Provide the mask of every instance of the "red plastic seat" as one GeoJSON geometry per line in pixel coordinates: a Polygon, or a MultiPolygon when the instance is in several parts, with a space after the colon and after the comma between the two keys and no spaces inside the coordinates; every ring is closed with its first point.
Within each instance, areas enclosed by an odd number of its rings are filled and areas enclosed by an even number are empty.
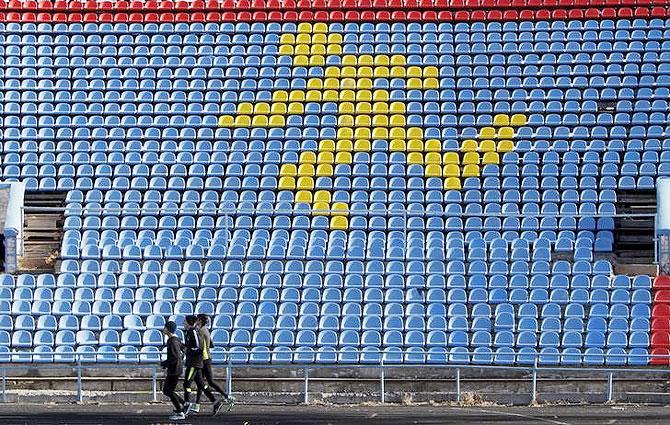
{"type": "Polygon", "coordinates": [[[654,318],[651,323],[651,327],[652,331],[670,331],[670,318],[662,317],[658,318],[654,318]]]}
{"type": "Polygon", "coordinates": [[[438,12],[438,20],[441,21],[453,21],[454,19],[454,13],[451,11],[442,11],[438,12]]]}
{"type": "Polygon", "coordinates": [[[144,14],[144,22],[159,22],[159,15],[156,13],[148,13],[144,14]]]}
{"type": "Polygon", "coordinates": [[[654,17],[663,17],[667,16],[666,10],[662,7],[653,7],[651,11],[651,16],[654,17]]]}
{"type": "Polygon", "coordinates": [[[115,3],[114,4],[114,9],[117,11],[126,11],[128,10],[130,6],[129,5],[126,1],[120,1],[115,3]]]}
{"type": "Polygon", "coordinates": [[[656,289],[670,289],[670,276],[666,276],[660,275],[654,278],[653,284],[653,288],[656,289]]]}
{"type": "Polygon", "coordinates": [[[79,13],[69,13],[71,14],[67,14],[67,21],[70,23],[81,23],[83,19],[82,15],[79,13]]]}
{"type": "Polygon", "coordinates": [[[503,19],[507,21],[511,21],[516,20],[519,18],[519,14],[518,11],[514,10],[505,10],[503,14],[503,19]]]}
{"type": "MultiPolygon", "coordinates": [[[[556,9],[558,10],[553,10],[552,14],[551,12],[552,19],[562,20],[567,19],[568,15],[567,11],[560,9],[556,9]]],[[[538,11],[538,15],[540,12],[544,12],[542,11],[538,11]]]]}
{"type": "Polygon", "coordinates": [[[366,10],[373,9],[373,4],[372,0],[358,0],[357,6],[357,9],[362,10],[366,10]]]}
{"type": "Polygon", "coordinates": [[[390,13],[390,17],[389,18],[389,13],[383,11],[377,12],[377,16],[379,16],[384,17],[379,19],[398,21],[402,21],[410,19],[408,14],[404,11],[400,10],[397,10],[390,13]]]}
{"type": "MultiPolygon", "coordinates": [[[[89,0],[85,2],[83,6],[83,10],[89,12],[96,12],[98,9],[98,5],[96,1],[93,1],[89,0]]],[[[86,19],[86,17],[83,18],[86,19]]]]}
{"type": "Polygon", "coordinates": [[[303,11],[299,12],[299,20],[307,21],[311,21],[314,19],[314,15],[312,11],[310,10],[306,10],[308,11],[303,11]]]}
{"type": "Polygon", "coordinates": [[[670,347],[670,333],[664,329],[660,331],[653,331],[651,335],[651,342],[650,346],[653,348],[666,348],[670,347]]]}
{"type": "Polygon", "coordinates": [[[128,22],[129,16],[128,18],[128,14],[124,13],[115,13],[114,16],[114,22],[119,23],[123,23],[128,22]]]}
{"type": "Polygon", "coordinates": [[[649,9],[645,7],[639,7],[634,9],[634,16],[638,18],[645,18],[649,17],[650,13],[649,9]]]}
{"type": "Polygon", "coordinates": [[[131,13],[129,16],[129,22],[137,23],[145,21],[142,13],[131,13]]]}
{"type": "Polygon", "coordinates": [[[224,22],[232,22],[236,21],[237,17],[236,13],[234,12],[223,12],[221,15],[221,21],[224,22]]]}
{"type": "MultiPolygon", "coordinates": [[[[161,13],[159,16],[159,21],[162,22],[166,23],[170,23],[174,22],[175,18],[174,14],[172,13],[161,13]]],[[[212,21],[217,21],[213,19],[212,19],[212,21]]]]}
{"type": "Polygon", "coordinates": [[[329,13],[329,17],[331,21],[335,21],[337,22],[344,21],[345,17],[345,15],[343,11],[338,11],[333,11],[329,13]]]}
{"type": "Polygon", "coordinates": [[[438,21],[438,16],[436,11],[430,10],[428,11],[424,11],[422,14],[422,19],[425,21],[438,21]]]}
{"type": "Polygon", "coordinates": [[[655,291],[654,296],[654,302],[657,303],[670,303],[670,289],[663,289],[655,291]]]}
{"type": "Polygon", "coordinates": [[[521,10],[519,14],[519,19],[522,20],[531,20],[535,18],[535,14],[534,11],[525,9],[526,10],[521,10]]]}
{"type": "Polygon", "coordinates": [[[375,12],[371,10],[366,10],[360,13],[360,18],[358,19],[365,21],[373,21],[375,18],[375,12]]]}
{"type": "Polygon", "coordinates": [[[312,4],[312,9],[317,10],[323,10],[327,9],[327,5],[326,0],[314,0],[312,4]]]}
{"type": "Polygon", "coordinates": [[[252,13],[252,17],[253,21],[258,22],[263,22],[267,21],[267,12],[263,11],[256,11],[252,13]]]}
{"type": "Polygon", "coordinates": [[[666,304],[657,304],[653,306],[652,311],[652,318],[670,318],[670,305],[666,304]]]}
{"type": "Polygon", "coordinates": [[[623,18],[629,18],[633,17],[633,10],[629,8],[619,8],[618,11],[618,17],[623,18]]]}
{"type": "Polygon", "coordinates": [[[252,8],[252,3],[247,0],[239,0],[236,5],[236,10],[251,10],[252,8]]]}
{"type": "Polygon", "coordinates": [[[37,22],[43,23],[47,23],[52,21],[52,16],[50,13],[46,13],[42,12],[43,13],[38,13],[37,18],[37,22]]]}
{"type": "Polygon", "coordinates": [[[51,1],[47,0],[40,0],[38,4],[38,9],[41,11],[49,11],[53,9],[53,5],[51,1]]]}
{"type": "Polygon", "coordinates": [[[455,13],[454,18],[457,21],[468,21],[470,18],[470,14],[468,11],[460,10],[455,13]]]}
{"type": "Polygon", "coordinates": [[[345,13],[345,20],[348,21],[357,21],[360,19],[360,15],[358,11],[352,10],[350,10],[345,13]]]}
{"type": "Polygon", "coordinates": [[[85,13],[83,17],[83,21],[86,23],[94,23],[98,22],[98,15],[95,13],[85,13]]]}
{"type": "Polygon", "coordinates": [[[292,10],[296,9],[296,4],[294,0],[282,0],[282,9],[288,10],[292,10]]]}
{"type": "Polygon", "coordinates": [[[670,351],[666,348],[654,348],[651,352],[652,358],[650,360],[650,365],[666,365],[670,364],[670,357],[652,357],[654,356],[666,356],[670,355],[670,351]]]}
{"type": "Polygon", "coordinates": [[[503,16],[503,14],[501,10],[492,10],[487,13],[487,19],[490,20],[495,20],[497,21],[502,20],[503,16]]]}
{"type": "MultiPolygon", "coordinates": [[[[551,16],[551,14],[549,10],[538,10],[535,14],[535,18],[539,20],[549,20],[551,16]]],[[[559,11],[554,11],[554,13],[555,13],[559,11]]]]}
{"type": "Polygon", "coordinates": [[[278,21],[282,20],[283,16],[283,14],[281,11],[277,10],[273,10],[268,13],[268,20],[271,21],[278,21]]]}
{"type": "Polygon", "coordinates": [[[159,2],[158,9],[161,11],[171,11],[174,9],[174,5],[172,1],[166,0],[159,2]]]}
{"type": "Polygon", "coordinates": [[[584,17],[588,19],[595,19],[599,18],[600,14],[600,10],[595,8],[588,8],[584,13],[584,17]]]}
{"type": "Polygon", "coordinates": [[[617,14],[616,9],[610,8],[604,8],[601,10],[601,14],[600,14],[602,18],[616,18],[617,14]]]}
{"type": "Polygon", "coordinates": [[[295,11],[288,11],[284,13],[284,20],[291,21],[297,21],[298,19],[298,13],[295,11]]]}
{"type": "Polygon", "coordinates": [[[315,21],[327,21],[329,17],[329,12],[326,10],[319,10],[314,12],[314,17],[315,21]]]}

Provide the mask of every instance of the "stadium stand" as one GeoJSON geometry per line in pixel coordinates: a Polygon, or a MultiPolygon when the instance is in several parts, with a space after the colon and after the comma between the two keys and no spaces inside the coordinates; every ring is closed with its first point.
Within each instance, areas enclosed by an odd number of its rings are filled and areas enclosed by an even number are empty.
{"type": "Polygon", "coordinates": [[[670,22],[666,2],[573,0],[545,1],[263,1],[226,0],[219,2],[10,1],[1,3],[1,178],[24,181],[29,190],[68,192],[59,273],[0,275],[0,353],[12,361],[68,361],[77,352],[87,361],[156,361],[161,349],[163,323],[194,313],[212,314],[216,360],[223,360],[228,349],[234,362],[359,363],[418,363],[531,364],[564,365],[647,365],[649,353],[667,354],[670,347],[670,285],[666,279],[618,274],[605,254],[613,251],[617,190],[654,189],[657,176],[670,176],[670,22]]]}

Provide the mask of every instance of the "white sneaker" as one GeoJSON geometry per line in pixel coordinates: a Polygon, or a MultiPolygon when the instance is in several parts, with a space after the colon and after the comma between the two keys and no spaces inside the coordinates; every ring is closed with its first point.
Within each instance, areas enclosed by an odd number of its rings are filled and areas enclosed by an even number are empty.
{"type": "Polygon", "coordinates": [[[199,413],[199,409],[200,407],[198,403],[191,403],[189,406],[188,414],[195,413],[199,413]]]}
{"type": "Polygon", "coordinates": [[[184,420],[186,419],[186,415],[182,412],[176,412],[171,416],[170,415],[169,420],[176,421],[180,420],[184,420]]]}

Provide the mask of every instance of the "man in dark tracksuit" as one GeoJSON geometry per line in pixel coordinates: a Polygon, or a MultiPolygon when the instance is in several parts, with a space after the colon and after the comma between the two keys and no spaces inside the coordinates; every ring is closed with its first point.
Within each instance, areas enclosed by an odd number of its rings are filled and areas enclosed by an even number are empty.
{"type": "Polygon", "coordinates": [[[167,354],[167,359],[161,363],[161,366],[166,369],[166,376],[163,385],[163,394],[169,397],[175,408],[175,412],[170,418],[170,420],[181,420],[185,419],[185,414],[183,413],[184,401],[175,391],[182,372],[182,361],[181,342],[175,334],[177,327],[176,322],[168,321],[165,325],[163,332],[168,339],[166,344],[167,354]]]}
{"type": "MultiPolygon", "coordinates": [[[[206,386],[207,385],[222,395],[227,402],[227,411],[231,411],[234,404],[233,398],[229,397],[225,392],[214,380],[212,370],[211,349],[213,345],[208,327],[209,323],[209,317],[205,314],[200,314],[196,317],[198,318],[199,330],[203,352],[203,367],[202,371],[206,386]]],[[[196,397],[196,408],[198,410],[202,392],[198,389],[196,397]]]]}
{"type": "Polygon", "coordinates": [[[185,341],[184,348],[186,355],[186,372],[184,382],[185,401],[184,412],[187,416],[191,411],[190,395],[192,391],[191,386],[192,382],[195,382],[198,389],[204,393],[213,404],[213,414],[216,415],[220,410],[223,405],[223,400],[216,400],[210,389],[204,383],[202,379],[203,357],[203,352],[197,324],[197,316],[190,315],[185,318],[185,341]]]}

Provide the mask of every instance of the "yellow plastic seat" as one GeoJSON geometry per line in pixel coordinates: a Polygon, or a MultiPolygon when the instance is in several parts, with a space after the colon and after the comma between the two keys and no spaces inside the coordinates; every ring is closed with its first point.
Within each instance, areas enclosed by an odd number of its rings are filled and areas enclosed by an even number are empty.
{"type": "Polygon", "coordinates": [[[300,32],[296,35],[295,40],[296,44],[310,44],[312,43],[312,39],[311,35],[307,32],[300,32]]]}
{"type": "Polygon", "coordinates": [[[406,107],[405,103],[395,101],[390,104],[390,112],[394,114],[405,114],[406,112],[406,107]]]}
{"type": "Polygon", "coordinates": [[[342,65],[346,66],[350,66],[354,67],[358,64],[357,59],[355,55],[347,54],[342,57],[342,65]]]}
{"type": "Polygon", "coordinates": [[[392,127],[390,131],[390,138],[395,139],[406,139],[407,135],[404,127],[392,127]]]}
{"type": "Polygon", "coordinates": [[[267,127],[269,122],[268,117],[265,115],[254,115],[252,121],[252,126],[255,127],[267,127]]]}
{"type": "Polygon", "coordinates": [[[503,139],[510,139],[514,138],[514,129],[511,127],[503,127],[498,130],[498,138],[503,139]]]}
{"type": "Polygon", "coordinates": [[[356,105],[356,112],[359,114],[363,114],[372,115],[372,103],[368,102],[358,102],[356,105]]]}
{"type": "Polygon", "coordinates": [[[423,129],[419,127],[410,127],[407,132],[407,138],[410,139],[422,139],[423,137],[423,129]]]}
{"type": "Polygon", "coordinates": [[[342,46],[338,44],[329,44],[327,47],[327,54],[330,55],[341,55],[342,53],[342,46]]]}
{"type": "Polygon", "coordinates": [[[353,151],[353,144],[351,140],[338,140],[337,144],[336,145],[336,151],[339,152],[349,152],[353,151]]]}
{"type": "Polygon", "coordinates": [[[348,207],[347,203],[341,202],[336,202],[331,206],[331,211],[332,215],[347,215],[348,211],[348,207]]]}
{"type": "Polygon", "coordinates": [[[342,78],[339,83],[339,87],[342,89],[347,89],[352,90],[356,88],[356,80],[353,78],[342,78]]]}
{"type": "Polygon", "coordinates": [[[280,169],[280,176],[296,176],[297,174],[297,169],[295,164],[292,164],[288,163],[286,164],[282,164],[281,168],[280,169]]]}
{"type": "Polygon", "coordinates": [[[338,33],[332,33],[328,34],[328,44],[340,44],[344,41],[343,40],[342,34],[338,33]]]}
{"type": "Polygon", "coordinates": [[[312,192],[308,191],[298,191],[295,196],[295,202],[298,203],[302,203],[311,204],[312,202],[312,192]]]}
{"type": "Polygon", "coordinates": [[[357,139],[372,139],[372,136],[370,128],[364,127],[359,127],[355,129],[354,134],[354,138],[357,139]]]}
{"type": "Polygon", "coordinates": [[[423,89],[438,89],[439,87],[439,80],[436,78],[425,78],[423,81],[423,89]]]}
{"type": "Polygon", "coordinates": [[[319,90],[309,90],[306,95],[306,101],[311,102],[320,102],[322,99],[322,92],[319,90]]]}
{"type": "Polygon", "coordinates": [[[292,90],[288,95],[288,100],[292,102],[304,102],[305,100],[306,94],[304,91],[300,90],[292,90]]]}
{"type": "Polygon", "coordinates": [[[388,78],[390,75],[390,71],[388,67],[386,66],[376,66],[373,71],[375,79],[376,78],[388,78]]]}
{"type": "Polygon", "coordinates": [[[307,22],[303,22],[298,24],[297,33],[309,34],[313,32],[313,28],[311,23],[307,22]]]}
{"type": "Polygon", "coordinates": [[[430,139],[425,142],[425,151],[428,152],[441,152],[441,142],[438,140],[434,139],[430,139]]]}
{"type": "MultiPolygon", "coordinates": [[[[372,67],[366,66],[362,66],[358,68],[357,73],[358,80],[368,80],[371,86],[372,82],[371,79],[374,78],[374,75],[372,67]]],[[[367,85],[367,81],[366,82],[367,85]]]]}
{"type": "Polygon", "coordinates": [[[405,78],[406,76],[406,70],[404,66],[392,66],[391,69],[390,76],[393,78],[405,78]]]}
{"type": "Polygon", "coordinates": [[[480,129],[479,136],[480,139],[495,139],[496,137],[496,132],[495,128],[491,127],[484,127],[480,129]]]}
{"type": "Polygon", "coordinates": [[[409,89],[422,89],[423,87],[423,82],[421,78],[408,78],[406,87],[409,89]]]}
{"type": "Polygon", "coordinates": [[[439,71],[437,67],[433,66],[428,66],[423,68],[423,77],[438,78],[439,78],[439,71]]]}
{"type": "Polygon", "coordinates": [[[324,44],[312,44],[311,48],[310,49],[310,54],[314,56],[323,56],[327,54],[326,48],[324,44]]]}
{"type": "Polygon", "coordinates": [[[319,190],[315,192],[314,197],[315,202],[324,202],[329,203],[331,199],[331,194],[329,191],[323,190],[319,190]]]}
{"type": "Polygon", "coordinates": [[[340,87],[340,79],[338,78],[332,77],[330,78],[326,78],[324,82],[323,87],[327,89],[339,89],[340,87]]]}
{"type": "Polygon", "coordinates": [[[300,155],[299,163],[302,164],[316,164],[316,155],[314,152],[310,151],[302,151],[300,155]]]}
{"type": "Polygon", "coordinates": [[[310,89],[322,89],[324,81],[320,78],[310,78],[307,83],[307,88],[310,89]]]}
{"type": "Polygon", "coordinates": [[[460,151],[465,152],[474,152],[478,150],[478,145],[477,141],[471,139],[467,139],[462,142],[460,151]]]}
{"type": "Polygon", "coordinates": [[[251,117],[247,115],[239,115],[235,117],[234,127],[250,127],[251,125],[251,117]]]}
{"type": "Polygon", "coordinates": [[[482,140],[479,144],[479,151],[482,152],[491,152],[496,150],[496,145],[494,141],[492,140],[482,140]]]}
{"type": "Polygon", "coordinates": [[[466,165],[469,164],[479,164],[480,160],[480,158],[479,153],[475,152],[466,152],[463,156],[463,161],[462,163],[466,165]]]}
{"type": "Polygon", "coordinates": [[[335,163],[338,164],[350,164],[353,162],[351,153],[349,152],[337,152],[335,159],[335,163]]]}
{"type": "Polygon", "coordinates": [[[289,95],[287,91],[283,90],[279,90],[274,92],[273,93],[272,98],[274,103],[275,102],[287,102],[289,99],[289,95]]]}
{"type": "Polygon", "coordinates": [[[343,102],[353,102],[356,100],[356,96],[353,90],[342,90],[338,93],[340,93],[339,100],[343,102]]]}
{"type": "Polygon", "coordinates": [[[473,164],[469,164],[464,166],[462,173],[462,177],[478,177],[480,174],[480,167],[477,165],[473,164]]]}
{"type": "Polygon", "coordinates": [[[312,177],[299,177],[297,183],[297,189],[302,190],[313,190],[314,188],[314,181],[312,177]]]}
{"type": "Polygon", "coordinates": [[[460,190],[461,188],[461,182],[459,178],[457,177],[450,177],[445,180],[444,189],[447,190],[460,190]]]}
{"type": "Polygon", "coordinates": [[[355,126],[358,127],[370,127],[372,124],[372,120],[370,116],[371,115],[358,115],[355,120],[355,126]]]}
{"type": "Polygon", "coordinates": [[[423,154],[419,152],[412,152],[407,155],[407,160],[408,164],[423,164],[424,162],[423,154]]]}
{"type": "Polygon", "coordinates": [[[315,34],[326,34],[328,31],[328,26],[327,24],[322,22],[318,22],[313,24],[312,32],[315,34]]]}
{"type": "Polygon", "coordinates": [[[327,38],[327,36],[325,32],[321,33],[317,33],[317,31],[315,31],[315,35],[314,33],[311,38],[313,44],[324,44],[324,45],[328,43],[327,38]]]}
{"type": "Polygon", "coordinates": [[[306,55],[295,55],[293,61],[293,65],[296,66],[309,66],[309,57],[306,55]]]}
{"type": "Polygon", "coordinates": [[[288,107],[286,103],[284,102],[276,102],[271,105],[271,113],[277,115],[286,115],[288,111],[288,107]]]}
{"type": "Polygon", "coordinates": [[[400,66],[404,67],[406,64],[406,57],[403,55],[397,54],[390,57],[390,64],[396,66],[400,66]]]}
{"type": "Polygon", "coordinates": [[[295,101],[288,104],[288,112],[289,114],[298,115],[302,115],[304,112],[304,104],[298,101],[295,101]]]}
{"type": "Polygon", "coordinates": [[[372,122],[372,126],[377,127],[388,127],[389,125],[389,120],[387,115],[383,115],[379,114],[373,117],[372,122]]]}
{"type": "Polygon", "coordinates": [[[310,176],[310,177],[315,175],[315,169],[313,164],[300,164],[298,168],[298,176],[302,177],[305,176],[310,176]]]}
{"type": "Polygon", "coordinates": [[[234,117],[230,115],[224,115],[220,117],[218,122],[218,126],[223,127],[232,127],[234,124],[234,117]]]}
{"type": "Polygon", "coordinates": [[[500,152],[504,153],[506,152],[510,152],[514,150],[514,142],[511,140],[502,140],[498,143],[497,147],[497,151],[500,152]]]}
{"type": "Polygon", "coordinates": [[[504,114],[498,114],[494,116],[494,125],[498,127],[507,126],[511,125],[510,124],[510,118],[508,115],[504,114]]]}
{"type": "Polygon", "coordinates": [[[269,125],[271,127],[279,128],[285,126],[285,120],[284,116],[280,115],[272,115],[270,116],[269,125]]]}
{"type": "Polygon", "coordinates": [[[348,228],[348,221],[347,217],[341,216],[335,216],[331,218],[330,223],[330,229],[333,230],[347,230],[348,228]]]}
{"type": "Polygon", "coordinates": [[[427,164],[425,168],[425,177],[442,177],[442,167],[438,164],[427,164]]]}
{"type": "Polygon", "coordinates": [[[355,97],[357,102],[369,102],[373,101],[372,93],[371,90],[358,90],[356,91],[356,95],[355,97]]]}
{"type": "Polygon", "coordinates": [[[460,158],[458,153],[454,152],[445,152],[442,157],[442,163],[445,164],[460,164],[460,158]]]}
{"type": "Polygon", "coordinates": [[[367,54],[363,54],[358,57],[358,65],[361,66],[370,66],[374,65],[373,57],[371,55],[367,54]]]}
{"type": "Polygon", "coordinates": [[[389,93],[387,90],[379,89],[378,90],[374,90],[373,95],[373,101],[378,102],[376,101],[384,102],[388,102],[390,97],[389,93]]]}
{"type": "Polygon", "coordinates": [[[337,102],[339,99],[339,91],[337,90],[332,90],[330,89],[323,92],[323,101],[328,101],[337,102]]]}
{"type": "Polygon", "coordinates": [[[420,78],[422,77],[422,71],[421,67],[417,66],[409,66],[407,69],[407,77],[420,78]]]}
{"type": "Polygon", "coordinates": [[[280,45],[291,44],[295,44],[296,41],[295,36],[293,33],[283,33],[280,38],[280,45]]]}
{"type": "Polygon", "coordinates": [[[318,147],[319,152],[334,152],[335,150],[335,144],[333,140],[326,139],[319,141],[319,149],[318,147]]]}
{"type": "Polygon", "coordinates": [[[342,140],[342,139],[349,140],[353,139],[354,137],[354,132],[352,128],[348,127],[339,127],[337,131],[337,139],[342,140]]]}
{"type": "Polygon", "coordinates": [[[389,148],[391,152],[405,152],[406,150],[406,145],[405,140],[401,139],[392,139],[389,145],[389,148]]]}
{"type": "Polygon", "coordinates": [[[389,104],[386,102],[374,102],[372,110],[374,114],[383,115],[387,115],[389,112],[389,104]]]}
{"type": "Polygon", "coordinates": [[[294,52],[294,46],[289,44],[281,44],[279,48],[279,54],[282,55],[293,56],[294,52]]]}
{"type": "Polygon", "coordinates": [[[329,216],[330,204],[327,202],[315,202],[312,207],[313,215],[325,216],[329,216]]]}
{"type": "Polygon", "coordinates": [[[500,162],[499,154],[496,152],[488,152],[486,153],[485,153],[483,158],[482,160],[482,164],[499,164],[500,162]]]}
{"type": "Polygon", "coordinates": [[[330,66],[325,69],[325,77],[328,78],[336,78],[340,77],[340,69],[334,66],[330,66]]]}
{"type": "Polygon", "coordinates": [[[354,152],[369,152],[371,149],[371,144],[370,140],[360,139],[359,139],[355,141],[354,146],[354,152]]]}
{"type": "Polygon", "coordinates": [[[374,129],[373,127],[372,138],[374,140],[385,140],[389,139],[389,131],[387,127],[375,127],[374,129]]]}
{"type": "Polygon", "coordinates": [[[405,127],[406,125],[406,119],[404,115],[398,114],[394,114],[396,115],[391,115],[390,121],[389,122],[391,127],[405,127]]]}
{"type": "Polygon", "coordinates": [[[423,152],[424,150],[424,145],[422,140],[420,139],[412,139],[408,141],[407,146],[407,150],[410,152],[423,152]]]}
{"type": "Polygon", "coordinates": [[[330,164],[318,164],[316,170],[316,174],[314,174],[318,177],[325,177],[332,176],[333,174],[333,166],[330,164]]]}
{"type": "Polygon", "coordinates": [[[526,125],[527,121],[525,115],[521,114],[513,114],[511,118],[511,125],[514,126],[521,126],[526,125]]]}
{"type": "Polygon", "coordinates": [[[343,78],[347,78],[347,77],[351,78],[355,78],[356,76],[356,67],[354,66],[343,66],[341,69],[341,75],[343,78]]]}
{"type": "Polygon", "coordinates": [[[244,114],[249,115],[253,114],[254,108],[252,103],[248,102],[242,102],[238,104],[237,110],[237,114],[241,115],[244,114]]]}
{"type": "Polygon", "coordinates": [[[269,114],[270,110],[270,106],[269,103],[265,102],[259,102],[253,105],[253,113],[256,114],[269,114]]]}
{"type": "Polygon", "coordinates": [[[442,163],[442,158],[439,152],[429,152],[424,155],[424,160],[426,164],[436,164],[441,165],[442,163]]]}
{"type": "Polygon", "coordinates": [[[388,66],[390,63],[390,59],[388,55],[380,54],[379,55],[375,55],[374,60],[374,65],[377,66],[388,66]]]}
{"type": "Polygon", "coordinates": [[[293,177],[280,177],[280,179],[278,185],[278,189],[281,190],[295,190],[296,186],[295,185],[295,178],[293,177]]]}
{"type": "Polygon", "coordinates": [[[345,114],[340,114],[337,119],[338,121],[338,127],[353,127],[355,123],[354,121],[354,117],[353,115],[345,114]]]}
{"type": "Polygon", "coordinates": [[[452,164],[448,164],[443,167],[443,176],[446,177],[459,177],[460,175],[460,166],[458,165],[452,164]]]}
{"type": "Polygon", "coordinates": [[[317,157],[317,163],[320,164],[333,164],[334,162],[334,156],[333,152],[329,152],[325,151],[327,152],[320,152],[317,157]]]}
{"type": "Polygon", "coordinates": [[[302,43],[304,44],[299,44],[294,47],[294,51],[296,55],[307,56],[309,56],[310,52],[310,46],[307,44],[302,43]]]}

